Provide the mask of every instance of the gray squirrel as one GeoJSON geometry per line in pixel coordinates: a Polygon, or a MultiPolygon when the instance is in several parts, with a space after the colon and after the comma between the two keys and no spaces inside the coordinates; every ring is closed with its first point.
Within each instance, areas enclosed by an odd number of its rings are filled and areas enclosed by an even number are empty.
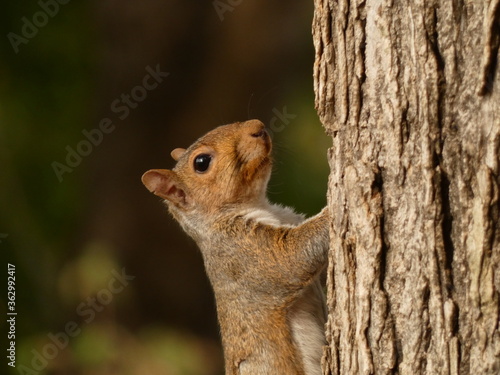
{"type": "Polygon", "coordinates": [[[291,209],[270,203],[266,196],[267,185],[272,171],[271,140],[262,123],[256,119],[244,122],[219,126],[199,139],[187,149],[177,148],[170,153],[177,163],[173,170],[155,169],[147,171],[142,177],[142,181],[149,191],[164,199],[170,212],[187,234],[195,240],[201,251],[206,271],[214,291],[224,354],[226,375],[321,375],[322,348],[325,344],[324,325],[326,317],[324,297],[319,276],[327,261],[330,218],[327,207],[315,216],[306,220],[291,209]]]}

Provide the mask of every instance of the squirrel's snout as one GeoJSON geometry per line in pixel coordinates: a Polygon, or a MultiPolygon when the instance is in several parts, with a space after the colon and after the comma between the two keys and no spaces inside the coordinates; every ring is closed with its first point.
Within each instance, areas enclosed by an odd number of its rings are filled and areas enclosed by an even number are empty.
{"type": "Polygon", "coordinates": [[[265,126],[261,121],[257,120],[251,120],[247,121],[242,124],[245,129],[245,132],[253,138],[260,138],[264,140],[264,141],[268,141],[270,138],[268,133],[265,128],[265,126]]]}
{"type": "Polygon", "coordinates": [[[243,122],[241,123],[240,124],[241,128],[240,129],[253,137],[260,137],[262,136],[262,132],[265,131],[265,127],[263,123],[261,121],[254,119],[243,122]]]}
{"type": "Polygon", "coordinates": [[[240,124],[240,137],[238,141],[237,151],[242,161],[247,162],[258,160],[268,157],[272,147],[271,143],[271,139],[262,122],[258,120],[250,120],[240,124]]]}

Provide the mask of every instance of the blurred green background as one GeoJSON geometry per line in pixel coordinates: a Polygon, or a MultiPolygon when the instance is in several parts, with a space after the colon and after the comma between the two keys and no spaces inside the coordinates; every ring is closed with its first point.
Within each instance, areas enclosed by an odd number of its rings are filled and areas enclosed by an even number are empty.
{"type": "Polygon", "coordinates": [[[312,215],[326,203],[328,141],[315,113],[312,79],[314,52],[310,30],[313,11],[312,3],[271,0],[233,1],[168,0],[164,1],[93,1],[43,0],[5,3],[0,15],[3,41],[0,45],[0,252],[5,273],[0,308],[3,352],[8,354],[7,291],[8,263],[15,265],[16,367],[11,369],[4,355],[1,366],[10,374],[222,374],[222,358],[212,292],[204,272],[201,256],[193,242],[182,232],[157,199],[141,185],[140,176],[148,169],[173,167],[169,152],[176,147],[185,147],[217,125],[256,117],[270,126],[274,141],[275,171],[269,187],[269,198],[312,215]],[[95,131],[103,121],[108,123],[107,133],[95,131]],[[86,135],[93,134],[92,144],[86,135]]]}

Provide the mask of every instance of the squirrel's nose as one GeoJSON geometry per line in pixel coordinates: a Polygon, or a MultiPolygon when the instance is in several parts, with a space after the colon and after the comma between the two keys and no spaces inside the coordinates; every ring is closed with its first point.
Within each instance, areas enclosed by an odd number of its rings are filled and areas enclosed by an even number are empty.
{"type": "Polygon", "coordinates": [[[245,121],[242,125],[249,130],[247,130],[249,135],[255,138],[265,138],[267,134],[264,124],[261,121],[257,120],[248,120],[250,121],[245,121]]]}
{"type": "Polygon", "coordinates": [[[255,138],[265,138],[267,134],[266,130],[264,129],[262,129],[257,132],[252,133],[251,136],[255,138]]]}
{"type": "Polygon", "coordinates": [[[239,129],[238,133],[240,137],[238,140],[238,151],[247,161],[268,156],[272,148],[271,139],[262,122],[258,120],[250,120],[245,122],[239,123],[239,129]]]}

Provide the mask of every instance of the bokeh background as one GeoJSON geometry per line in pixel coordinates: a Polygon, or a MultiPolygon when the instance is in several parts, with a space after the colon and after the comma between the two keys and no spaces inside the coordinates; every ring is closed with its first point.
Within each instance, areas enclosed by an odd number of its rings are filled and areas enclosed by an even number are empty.
{"type": "Polygon", "coordinates": [[[254,118],[271,125],[276,163],[269,189],[270,200],[295,207],[299,211],[314,215],[325,203],[328,168],[325,155],[329,144],[315,112],[312,79],[314,52],[311,35],[313,3],[270,0],[135,0],[73,1],[63,0],[4,2],[0,15],[0,254],[4,271],[0,306],[3,352],[8,354],[7,291],[8,263],[15,265],[16,368],[9,367],[3,354],[1,374],[146,374],[155,375],[188,374],[222,374],[222,359],[213,296],[198,249],[169,216],[159,200],[141,185],[140,176],[148,169],[173,167],[169,152],[176,147],[185,147],[217,125],[254,118]],[[95,134],[101,123],[107,123],[107,133],[95,134]],[[85,134],[94,134],[93,145],[85,134]]]}

